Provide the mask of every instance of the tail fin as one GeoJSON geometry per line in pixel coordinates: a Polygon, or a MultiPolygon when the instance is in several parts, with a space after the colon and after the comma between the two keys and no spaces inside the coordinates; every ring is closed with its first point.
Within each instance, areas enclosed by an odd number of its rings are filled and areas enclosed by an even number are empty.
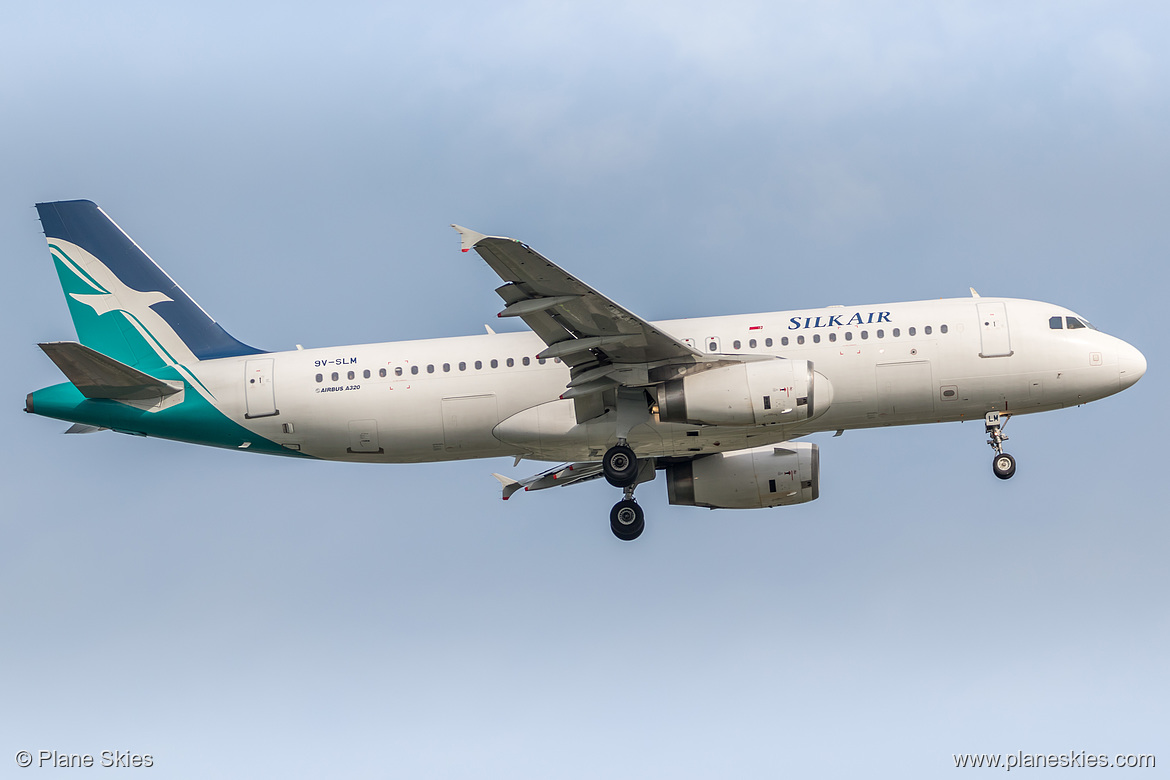
{"type": "Polygon", "coordinates": [[[120,362],[145,371],[195,360],[254,354],[263,352],[235,340],[190,298],[155,262],[92,201],[80,200],[36,204],[80,343],[120,362]]]}

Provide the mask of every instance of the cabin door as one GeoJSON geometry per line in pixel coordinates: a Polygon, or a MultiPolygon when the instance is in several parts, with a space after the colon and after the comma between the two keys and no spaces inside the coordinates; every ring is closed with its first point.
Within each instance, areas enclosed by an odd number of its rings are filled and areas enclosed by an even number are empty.
{"type": "Polygon", "coordinates": [[[278,415],[274,399],[273,370],[274,359],[267,359],[246,360],[245,383],[246,419],[278,415]]]}
{"type": "Polygon", "coordinates": [[[1006,308],[1005,303],[981,303],[977,305],[981,341],[981,349],[980,356],[985,358],[1010,356],[1012,353],[1006,308]]]}

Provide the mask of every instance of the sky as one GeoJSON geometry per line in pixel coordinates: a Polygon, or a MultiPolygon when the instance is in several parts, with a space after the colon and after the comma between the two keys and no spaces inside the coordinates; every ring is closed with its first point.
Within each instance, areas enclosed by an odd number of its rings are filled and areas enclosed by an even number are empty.
{"type": "Polygon", "coordinates": [[[961,753],[1155,754],[1160,777],[1170,765],[1170,626],[1164,396],[1168,347],[1159,334],[1170,248],[1170,7],[1158,2],[912,2],[90,3],[9,4],[0,14],[0,242],[11,281],[3,323],[0,430],[0,776],[33,776],[13,761],[18,750],[152,755],[152,777],[940,777],[961,753]],[[799,507],[733,512],[668,506],[662,479],[638,488],[648,528],[637,544],[616,542],[605,522],[617,492],[601,481],[502,500],[491,471],[522,477],[541,466],[500,460],[382,466],[290,461],[107,433],[62,437],[65,424],[22,413],[25,393],[63,380],[35,343],[75,338],[35,214],[35,201],[92,198],[236,338],[272,350],[480,333],[499,308],[494,273],[460,246],[450,222],[522,240],[643,317],[656,319],[986,294],[1044,300],[1066,306],[1145,352],[1150,369],[1133,389],[1084,407],[1016,418],[1007,430],[1020,468],[1009,483],[994,478],[981,424],[953,424],[821,435],[821,498],[799,507]]]}

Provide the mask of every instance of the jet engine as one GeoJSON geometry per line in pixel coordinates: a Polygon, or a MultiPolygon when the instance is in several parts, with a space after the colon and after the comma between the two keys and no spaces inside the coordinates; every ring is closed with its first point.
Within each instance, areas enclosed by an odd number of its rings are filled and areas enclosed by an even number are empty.
{"type": "Polygon", "coordinates": [[[819,451],[816,444],[802,442],[783,442],[779,444],[732,452],[718,453],[688,461],[666,464],[669,504],[733,509],[760,508],[797,504],[815,500],[819,495],[819,451]]]}
{"type": "Polygon", "coordinates": [[[721,366],[665,382],[658,390],[659,419],[664,422],[717,425],[737,425],[792,424],[806,421],[826,411],[832,399],[832,388],[827,378],[814,371],[811,361],[777,358],[721,366]]]}

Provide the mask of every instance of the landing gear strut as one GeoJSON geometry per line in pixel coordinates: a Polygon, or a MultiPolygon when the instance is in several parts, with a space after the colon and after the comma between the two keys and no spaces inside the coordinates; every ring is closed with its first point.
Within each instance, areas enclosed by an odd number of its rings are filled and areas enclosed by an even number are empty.
{"type": "Polygon", "coordinates": [[[608,449],[603,458],[603,472],[606,479],[613,486],[623,488],[624,499],[613,506],[610,515],[611,529],[617,538],[624,541],[632,541],[640,536],[645,526],[644,512],[633,498],[634,489],[637,484],[642,466],[625,440],[619,439],[618,444],[608,449]]]}
{"type": "Polygon", "coordinates": [[[654,459],[639,460],[628,443],[627,437],[633,428],[650,421],[648,397],[643,389],[619,386],[616,393],[616,444],[606,451],[602,459],[602,469],[604,477],[610,484],[623,490],[624,498],[612,507],[610,515],[611,529],[615,536],[622,541],[633,541],[641,535],[645,526],[645,517],[642,509],[633,498],[634,490],[637,484],[654,479],[654,459]]]}
{"type": "Polygon", "coordinates": [[[996,410],[985,414],[985,429],[989,436],[988,444],[994,449],[996,454],[993,459],[993,471],[996,477],[1003,480],[1009,479],[1016,473],[1016,461],[1011,455],[1003,452],[1002,443],[1009,439],[1001,432],[1011,414],[1002,414],[996,410]]]}

